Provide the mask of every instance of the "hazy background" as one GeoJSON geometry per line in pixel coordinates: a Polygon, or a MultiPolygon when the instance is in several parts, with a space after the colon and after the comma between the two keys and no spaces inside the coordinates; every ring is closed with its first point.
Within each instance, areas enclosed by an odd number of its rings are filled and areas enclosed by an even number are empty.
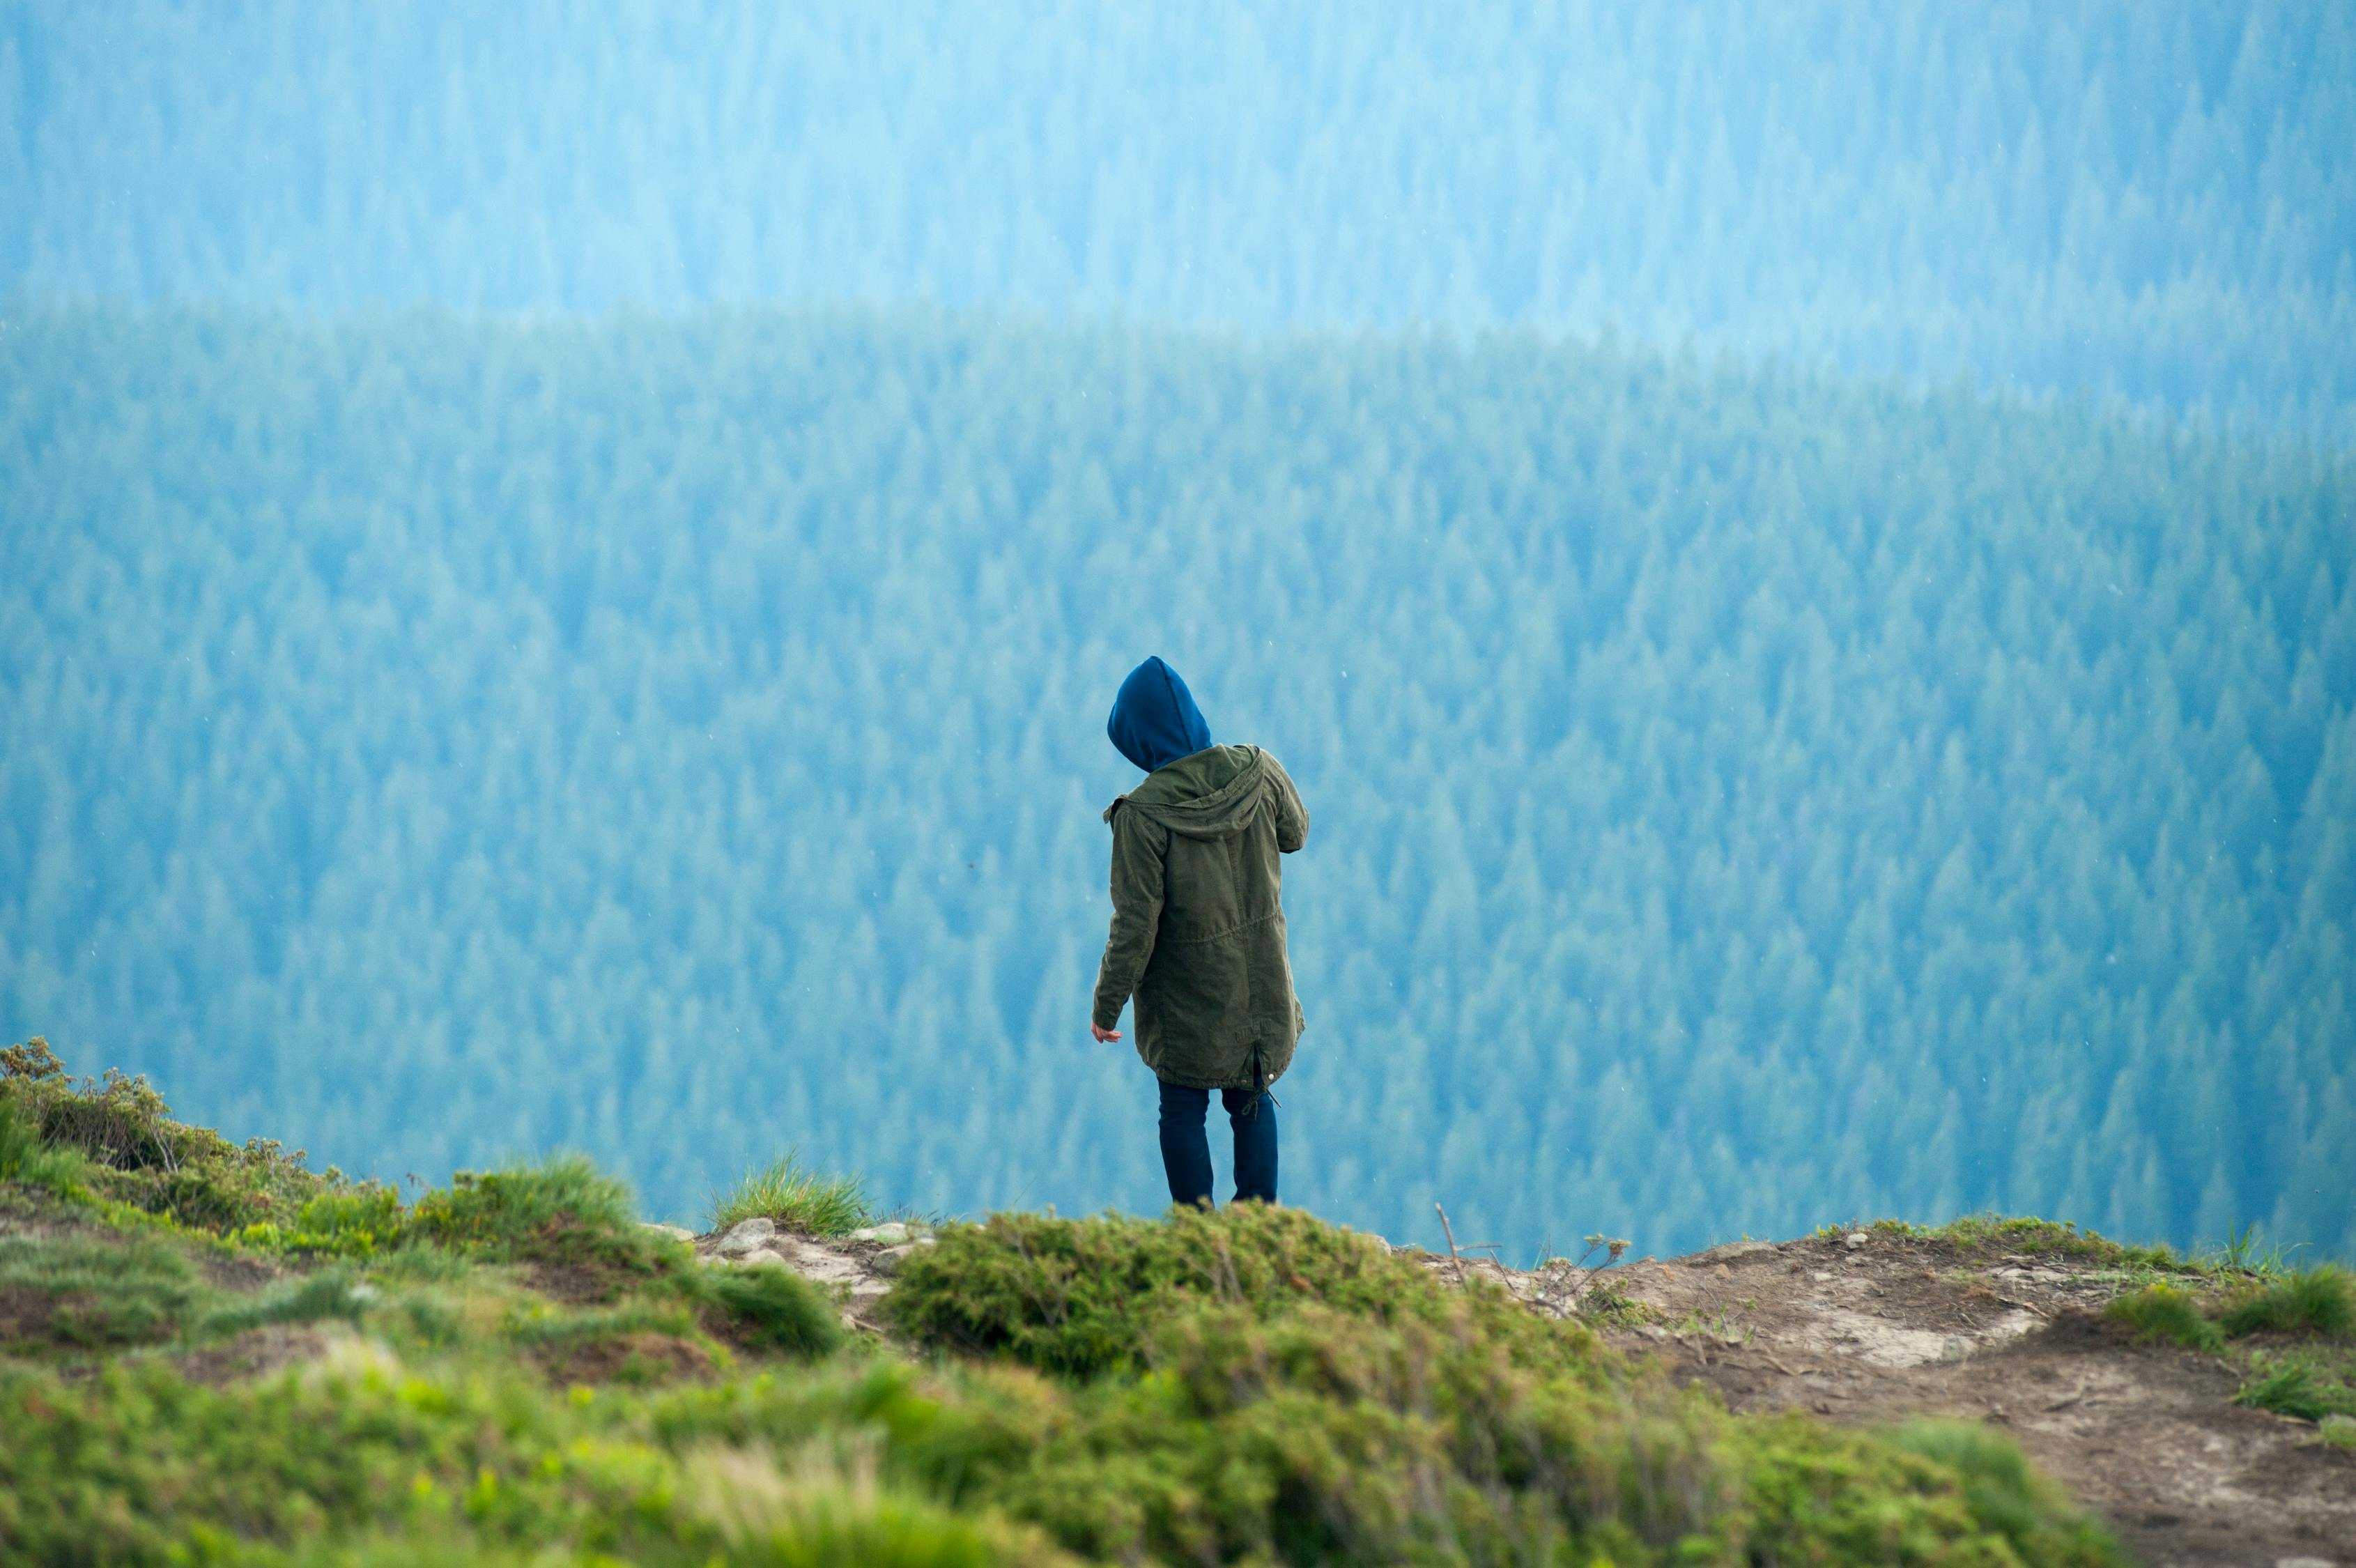
{"type": "Polygon", "coordinates": [[[1430,1202],[1518,1253],[1605,1229],[1655,1252],[1859,1215],[2028,1209],[2189,1244],[2244,1224],[2356,1251],[2356,10],[2332,4],[1472,7],[0,5],[0,1036],[46,1033],[72,1066],[151,1071],[183,1114],[394,1177],[569,1143],[626,1172],[665,1214],[787,1143],[921,1208],[1159,1204],[1145,1071],[1083,1025],[1106,909],[1102,803],[1134,779],[1101,736],[1119,675],[1160,651],[1193,681],[1215,732],[1282,755],[1314,818],[1287,885],[1310,1036],[1284,1086],[1288,1198],[1401,1238],[1431,1239],[1430,1202]]]}

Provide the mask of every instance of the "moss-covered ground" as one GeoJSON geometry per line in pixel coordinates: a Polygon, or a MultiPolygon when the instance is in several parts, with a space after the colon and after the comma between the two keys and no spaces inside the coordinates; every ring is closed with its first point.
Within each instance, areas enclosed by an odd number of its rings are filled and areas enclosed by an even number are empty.
{"type": "Polygon", "coordinates": [[[2115,1548],[2001,1437],[1972,1424],[1844,1432],[1803,1415],[1741,1416],[1490,1288],[1455,1289],[1367,1240],[1287,1209],[1074,1220],[1020,1214],[950,1227],[905,1262],[884,1308],[889,1337],[849,1333],[813,1286],[780,1268],[707,1269],[686,1246],[636,1223],[623,1189],[577,1159],[466,1176],[411,1204],[263,1144],[235,1145],[177,1122],[138,1079],[72,1081],[26,1047],[0,1068],[0,1560],[37,1563],[2104,1563],[2115,1548]]]}

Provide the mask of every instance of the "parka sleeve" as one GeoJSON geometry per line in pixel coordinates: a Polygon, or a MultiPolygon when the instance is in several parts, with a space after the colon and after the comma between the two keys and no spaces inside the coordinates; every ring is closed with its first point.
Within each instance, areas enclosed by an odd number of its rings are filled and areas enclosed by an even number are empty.
{"type": "Polygon", "coordinates": [[[1113,843],[1109,880],[1114,914],[1095,993],[1093,1017],[1097,1026],[1110,1031],[1142,976],[1152,953],[1163,902],[1166,834],[1135,810],[1115,810],[1112,814],[1113,843]]]}
{"type": "Polygon", "coordinates": [[[1279,762],[1271,755],[1267,757],[1277,792],[1275,826],[1278,850],[1283,854],[1296,853],[1305,845],[1309,825],[1308,813],[1293,782],[1279,762]]]}

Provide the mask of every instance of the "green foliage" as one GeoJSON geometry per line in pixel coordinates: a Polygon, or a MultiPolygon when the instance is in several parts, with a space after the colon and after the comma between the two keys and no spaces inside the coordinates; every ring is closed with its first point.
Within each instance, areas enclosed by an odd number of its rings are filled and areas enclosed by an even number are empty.
{"type": "MultiPolygon", "coordinates": [[[[1982,1213],[1964,1216],[1936,1227],[1924,1227],[1900,1220],[1885,1219],[1871,1222],[1871,1231],[1939,1240],[1976,1253],[2017,1253],[2029,1256],[2050,1255],[2125,1272],[2190,1272],[2192,1266],[2168,1245],[2121,1244],[2072,1222],[2054,1222],[2033,1217],[1982,1213]]],[[[1826,1226],[1817,1234],[1835,1237],[1855,1227],[1826,1226]]]]}
{"type": "MultiPolygon", "coordinates": [[[[883,1309],[897,1330],[917,1343],[970,1354],[1001,1356],[1040,1369],[1084,1378],[1136,1367],[1158,1325],[1181,1310],[1208,1303],[1242,1303],[1252,1315],[1272,1317],[1316,1305],[1387,1323],[1409,1316],[1435,1323],[1465,1314],[1517,1324],[1528,1321],[1518,1308],[1499,1308],[1490,1293],[1447,1291],[1419,1265],[1396,1257],[1370,1238],[1333,1228],[1298,1209],[1246,1204],[1214,1212],[1174,1208],[1160,1222],[1114,1215],[1076,1220],[1025,1213],[1001,1213],[980,1226],[951,1225],[905,1262],[883,1309]]],[[[1502,1342],[1521,1337],[1500,1329],[1502,1342]]]]}
{"type": "Polygon", "coordinates": [[[860,1178],[812,1171],[801,1165],[797,1151],[790,1150],[766,1165],[746,1172],[726,1193],[715,1193],[710,1201],[711,1229],[720,1230],[755,1215],[769,1218],[787,1229],[819,1237],[840,1236],[872,1222],[875,1217],[860,1178]]]}
{"type": "Polygon", "coordinates": [[[2111,1302],[2104,1309],[2104,1316],[2131,1329],[2139,1343],[2169,1342],[2194,1349],[2213,1351],[2222,1348],[2224,1337],[2218,1326],[2204,1315],[2200,1299],[2190,1291],[2164,1283],[2157,1283],[2111,1302]]]}
{"type": "Polygon", "coordinates": [[[2291,1258],[2308,1244],[2262,1241],[2258,1224],[2228,1227],[2227,1239],[2200,1256],[2198,1261],[2204,1266],[2225,1273],[2268,1277],[2292,1272],[2291,1258]]]}
{"type": "Polygon", "coordinates": [[[357,1323],[382,1296],[348,1267],[336,1267],[285,1280],[207,1315],[198,1328],[203,1337],[222,1337],[273,1324],[303,1324],[332,1319],[357,1323]]]}
{"type": "Polygon", "coordinates": [[[457,1172],[451,1186],[423,1194],[411,1210],[410,1225],[420,1237],[489,1259],[575,1265],[650,1274],[676,1266],[683,1249],[637,1222],[634,1201],[626,1185],[599,1172],[584,1155],[562,1155],[490,1173],[457,1172]]]}
{"type": "Polygon", "coordinates": [[[2234,1402],[2318,1423],[2331,1415],[2356,1416],[2356,1386],[2351,1386],[2356,1362],[2295,1351],[2258,1352],[2252,1357],[2248,1376],[2234,1397],[2234,1402]]]}
{"type": "Polygon", "coordinates": [[[305,1201],[289,1229],[283,1230],[265,1220],[233,1232],[230,1239],[239,1245],[271,1251],[364,1258],[398,1244],[409,1233],[410,1219],[401,1207],[397,1192],[388,1187],[364,1184],[351,1188],[316,1194],[305,1201]]]}
{"type": "Polygon", "coordinates": [[[70,1234],[54,1238],[26,1234],[0,1234],[0,1354],[46,1356],[164,1342],[175,1337],[218,1298],[181,1249],[164,1237],[70,1234]]]}
{"type": "Polygon", "coordinates": [[[180,1227],[217,1233],[246,1233],[265,1246],[280,1243],[279,1219],[295,1219],[324,1201],[330,1222],[351,1207],[380,1214],[398,1198],[369,1183],[352,1187],[332,1166],[324,1176],[309,1171],[301,1150],[289,1155],[274,1141],[256,1139],[237,1146],[212,1130],[176,1122],[163,1098],[145,1078],[110,1069],[99,1079],[71,1079],[40,1036],[0,1054],[0,1175],[14,1146],[23,1170],[11,1177],[80,1197],[103,1211],[130,1209],[180,1227]]]}
{"type": "Polygon", "coordinates": [[[2222,1319],[2225,1333],[2237,1337],[2265,1331],[2313,1333],[2338,1339],[2356,1339],[2356,1277],[2344,1268],[2328,1264],[2283,1273],[2264,1283],[2261,1288],[2229,1305],[2222,1319]]]}
{"type": "Polygon", "coordinates": [[[79,1186],[87,1176],[87,1164],[73,1150],[52,1148],[41,1135],[36,1118],[19,1107],[16,1098],[0,1084],[0,1181],[17,1182],[61,1193],[79,1186]]]}
{"type": "Polygon", "coordinates": [[[1909,1423],[1893,1435],[1895,1446],[1933,1460],[1961,1477],[1964,1498],[1977,1527],[2002,1534],[2023,1563],[2108,1563],[2116,1560],[2116,1546],[2096,1522],[2077,1511],[2061,1487],[2034,1470],[2010,1438],[1976,1423],[1943,1421],[1909,1423]]]}
{"type": "Polygon", "coordinates": [[[1745,1419],[1488,1288],[1446,1289],[1416,1262],[1291,1209],[1174,1210],[1166,1221],[1001,1215],[910,1254],[891,1303],[920,1345],[962,1352],[919,1366],[884,1349],[851,1350],[825,1294],[782,1268],[699,1269],[662,1240],[637,1272],[627,1190],[575,1157],[472,1176],[427,1196],[405,1219],[372,1193],[305,1206],[306,1235],[402,1233],[398,1246],[331,1261],[289,1248],[284,1273],[176,1224],[0,1235],[0,1326],[17,1368],[0,1361],[0,1405],[16,1422],[0,1454],[0,1554],[34,1561],[177,1562],[254,1554],[296,1562],[487,1560],[545,1546],[641,1563],[1040,1563],[1154,1561],[1502,1563],[1555,1560],[2106,1563],[2108,1546],[1998,1443],[1837,1434],[1803,1417],[1745,1419]],[[275,1352],[298,1364],[213,1387],[182,1380],[175,1365],[217,1369],[275,1352]],[[31,1376],[23,1360],[73,1363],[31,1376]]]}
{"type": "Polygon", "coordinates": [[[686,1277],[687,1295],[719,1313],[728,1337],[760,1348],[812,1359],[828,1355],[841,1346],[843,1334],[835,1310],[812,1283],[776,1264],[741,1268],[703,1268],[686,1277]]]}

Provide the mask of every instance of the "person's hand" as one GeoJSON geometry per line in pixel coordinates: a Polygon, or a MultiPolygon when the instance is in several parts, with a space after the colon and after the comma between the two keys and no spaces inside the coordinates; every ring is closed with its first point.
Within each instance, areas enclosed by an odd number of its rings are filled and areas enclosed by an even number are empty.
{"type": "Polygon", "coordinates": [[[1108,1030],[1098,1026],[1091,1020],[1090,1028],[1094,1038],[1099,1043],[1118,1042],[1122,1036],[1119,1030],[1108,1030]]]}

